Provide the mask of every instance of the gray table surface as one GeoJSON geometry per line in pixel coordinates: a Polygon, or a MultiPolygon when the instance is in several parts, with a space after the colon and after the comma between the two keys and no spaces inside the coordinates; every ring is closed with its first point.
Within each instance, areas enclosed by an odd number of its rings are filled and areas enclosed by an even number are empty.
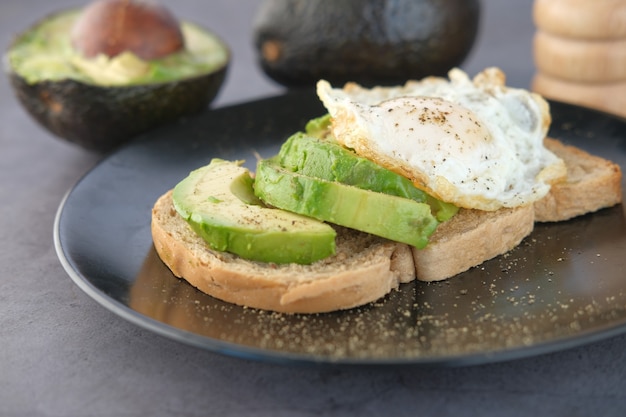
{"type": "MultiPolygon", "coordinates": [[[[101,157],[55,139],[31,120],[15,100],[5,77],[0,79],[0,227],[0,416],[191,416],[210,415],[233,416],[427,415],[448,416],[483,415],[626,416],[626,335],[561,352],[509,362],[458,368],[306,368],[254,362],[211,353],[158,336],[118,317],[92,300],[72,282],[57,259],[52,239],[54,215],[63,196],[81,176],[97,163],[101,157]]],[[[264,77],[255,63],[251,42],[250,23],[257,3],[253,0],[226,1],[178,0],[169,6],[180,18],[189,18],[212,28],[232,46],[234,58],[228,79],[215,105],[221,106],[279,93],[281,88],[264,77]]],[[[471,74],[488,65],[498,65],[508,73],[510,84],[527,88],[533,72],[531,0],[484,0],[482,30],[476,47],[464,66],[471,74]]],[[[68,0],[2,0],[0,7],[0,44],[7,45],[12,35],[49,12],[81,2],[68,0]]]]}

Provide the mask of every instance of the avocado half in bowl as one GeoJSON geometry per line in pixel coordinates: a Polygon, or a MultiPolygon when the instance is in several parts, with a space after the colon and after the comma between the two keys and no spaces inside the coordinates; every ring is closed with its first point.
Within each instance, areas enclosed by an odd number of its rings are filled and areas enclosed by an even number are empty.
{"type": "Polygon", "coordinates": [[[230,58],[230,51],[226,44],[215,35],[195,24],[180,21],[177,29],[182,37],[182,45],[175,51],[154,59],[146,59],[126,50],[111,57],[101,53],[89,58],[79,51],[72,39],[72,31],[87,9],[70,9],[50,15],[15,37],[4,57],[5,68],[17,98],[29,113],[42,125],[59,137],[93,151],[107,152],[148,130],[202,110],[214,99],[224,81],[230,58]]]}

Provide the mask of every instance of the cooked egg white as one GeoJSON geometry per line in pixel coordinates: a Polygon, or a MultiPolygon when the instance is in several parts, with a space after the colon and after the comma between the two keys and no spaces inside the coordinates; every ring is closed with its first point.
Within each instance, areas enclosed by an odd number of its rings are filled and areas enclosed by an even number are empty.
{"type": "Polygon", "coordinates": [[[551,184],[563,178],[567,172],[564,163],[542,145],[550,123],[548,104],[541,97],[525,90],[505,87],[503,72],[491,67],[479,74],[472,81],[462,70],[454,69],[449,74],[450,80],[434,77],[409,82],[403,86],[367,89],[354,84],[348,84],[342,89],[332,88],[328,82],[321,80],[316,87],[318,95],[332,117],[332,132],[338,141],[358,153],[411,179],[415,185],[441,200],[453,203],[461,207],[485,210],[496,210],[503,207],[516,207],[537,201],[548,193],[551,184]]]}

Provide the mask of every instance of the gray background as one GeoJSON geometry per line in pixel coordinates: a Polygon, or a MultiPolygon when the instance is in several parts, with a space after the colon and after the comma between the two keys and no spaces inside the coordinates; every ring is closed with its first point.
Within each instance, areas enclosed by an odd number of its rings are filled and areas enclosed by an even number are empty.
{"type": "MultiPolygon", "coordinates": [[[[165,339],[120,319],[84,294],[68,277],[56,257],[52,240],[54,215],[65,192],[101,158],[56,139],[35,124],[17,104],[4,77],[0,81],[0,235],[0,416],[22,417],[31,416],[329,416],[333,415],[441,416],[490,415],[619,416],[626,415],[626,335],[562,352],[506,363],[460,368],[301,368],[254,362],[217,355],[165,339]]],[[[179,18],[191,19],[216,31],[231,45],[234,55],[229,77],[215,105],[221,106],[281,92],[281,88],[264,77],[256,65],[251,44],[250,24],[257,2],[252,0],[178,0],[169,6],[179,18]]],[[[533,72],[531,0],[484,0],[482,29],[476,47],[464,66],[471,74],[489,65],[498,65],[507,72],[510,84],[527,88],[533,72]]],[[[12,35],[52,11],[82,2],[61,0],[2,0],[0,7],[0,44],[7,46],[12,35]]]]}

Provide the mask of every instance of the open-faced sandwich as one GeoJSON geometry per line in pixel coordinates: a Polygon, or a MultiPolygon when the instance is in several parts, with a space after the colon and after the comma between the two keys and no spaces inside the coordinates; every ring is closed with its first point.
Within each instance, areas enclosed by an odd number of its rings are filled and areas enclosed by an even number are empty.
{"type": "Polygon", "coordinates": [[[488,68],[471,79],[460,69],[452,69],[448,79],[431,77],[396,87],[364,88],[352,83],[336,89],[322,79],[317,86],[318,95],[328,112],[291,136],[276,155],[259,161],[253,174],[238,161],[212,160],[209,165],[197,169],[157,200],[152,212],[152,234],[156,252],[172,272],[207,294],[239,305],[282,312],[313,313],[347,309],[377,300],[402,284],[415,279],[432,281],[450,278],[514,248],[531,233],[536,221],[561,221],[621,203],[621,167],[611,162],[546,137],[551,120],[548,103],[537,94],[505,86],[505,76],[498,68],[488,68]]]}

